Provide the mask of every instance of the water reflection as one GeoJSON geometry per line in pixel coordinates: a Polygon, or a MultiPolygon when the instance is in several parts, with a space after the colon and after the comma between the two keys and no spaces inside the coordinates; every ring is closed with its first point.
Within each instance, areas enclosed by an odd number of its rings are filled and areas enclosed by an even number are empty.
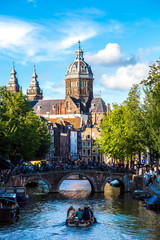
{"type": "Polygon", "coordinates": [[[49,193],[49,189],[48,185],[43,181],[40,180],[36,181],[31,181],[26,185],[27,191],[28,194],[31,195],[42,195],[47,194],[49,193]]]}
{"type": "Polygon", "coordinates": [[[64,180],[61,185],[60,188],[60,194],[65,196],[66,198],[71,199],[84,199],[88,197],[91,193],[91,186],[88,180],[64,180]]]}

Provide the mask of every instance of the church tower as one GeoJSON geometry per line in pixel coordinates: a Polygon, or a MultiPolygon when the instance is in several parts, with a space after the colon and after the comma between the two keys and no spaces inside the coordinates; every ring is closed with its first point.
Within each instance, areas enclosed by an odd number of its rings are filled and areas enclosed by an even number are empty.
{"type": "Polygon", "coordinates": [[[93,99],[93,80],[94,80],[92,71],[90,66],[84,61],[83,52],[81,49],[80,44],[80,40],[79,42],[78,41],[79,45],[77,52],[76,50],[76,56],[75,60],[68,68],[65,79],[66,85],[66,98],[70,97],[77,100],[82,107],[83,112],[86,112],[92,99],[93,99]]]}
{"type": "Polygon", "coordinates": [[[17,72],[15,70],[14,61],[13,63],[13,67],[11,73],[10,71],[11,76],[9,80],[8,87],[7,85],[7,90],[14,93],[17,93],[21,90],[19,84],[18,85],[18,80],[16,76],[17,72]]]}
{"type": "Polygon", "coordinates": [[[34,67],[32,78],[32,81],[31,81],[29,89],[27,89],[27,96],[28,100],[39,100],[43,99],[43,95],[42,91],[39,86],[39,81],[38,83],[37,77],[38,77],[36,73],[35,66],[34,67]]]}

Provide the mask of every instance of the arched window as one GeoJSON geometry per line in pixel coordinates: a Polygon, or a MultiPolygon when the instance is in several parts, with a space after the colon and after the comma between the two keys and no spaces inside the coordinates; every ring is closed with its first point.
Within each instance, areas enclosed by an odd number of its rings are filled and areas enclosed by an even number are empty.
{"type": "Polygon", "coordinates": [[[86,87],[86,81],[81,81],[80,83],[80,87],[86,87]]]}

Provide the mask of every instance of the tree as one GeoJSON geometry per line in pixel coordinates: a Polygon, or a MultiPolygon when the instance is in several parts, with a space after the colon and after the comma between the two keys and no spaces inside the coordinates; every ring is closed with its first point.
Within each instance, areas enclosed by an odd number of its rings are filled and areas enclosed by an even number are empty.
{"type": "Polygon", "coordinates": [[[44,118],[41,118],[41,122],[38,128],[38,131],[40,135],[40,142],[38,150],[36,152],[36,157],[44,157],[46,153],[47,154],[48,153],[51,143],[51,136],[48,130],[46,122],[42,119],[44,118]]]}
{"type": "Polygon", "coordinates": [[[39,148],[44,144],[45,148],[46,152],[50,143],[50,137],[49,132],[47,136],[48,129],[46,124],[44,124],[38,116],[36,116],[31,107],[31,103],[27,100],[26,96],[23,95],[21,91],[15,94],[11,92],[7,91],[6,87],[0,88],[0,97],[1,101],[0,110],[0,135],[1,143],[0,152],[2,156],[10,155],[16,161],[18,156],[26,161],[31,160],[36,154],[39,148]],[[45,131],[44,138],[42,136],[45,131]]]}
{"type": "Polygon", "coordinates": [[[124,159],[125,155],[125,142],[123,137],[121,136],[124,136],[124,106],[122,105],[113,105],[113,111],[109,114],[111,115],[104,116],[102,124],[100,126],[101,132],[101,136],[98,142],[99,145],[102,153],[108,154],[112,157],[122,159],[124,159]]]}
{"type": "Polygon", "coordinates": [[[102,153],[108,153],[112,156],[122,160],[126,159],[132,159],[136,154],[145,149],[143,137],[143,133],[144,127],[140,102],[140,93],[139,89],[137,85],[134,85],[131,89],[126,100],[120,105],[113,105],[113,110],[110,115],[104,117],[103,121],[100,127],[101,129],[101,137],[98,142],[101,148],[102,153]]]}
{"type": "Polygon", "coordinates": [[[133,155],[134,156],[143,151],[144,151],[145,147],[144,133],[145,127],[143,119],[142,103],[141,105],[140,100],[141,95],[140,94],[140,90],[138,85],[134,85],[131,89],[128,95],[128,98],[124,101],[125,109],[125,136],[127,145],[126,148],[126,156],[130,156],[131,160],[133,155]]]}
{"type": "Polygon", "coordinates": [[[140,83],[143,85],[143,89],[145,94],[144,103],[144,114],[145,132],[146,136],[145,138],[147,147],[152,148],[159,154],[160,154],[160,60],[159,60],[154,63],[154,64],[150,66],[150,70],[147,79],[144,80],[140,83]]]}

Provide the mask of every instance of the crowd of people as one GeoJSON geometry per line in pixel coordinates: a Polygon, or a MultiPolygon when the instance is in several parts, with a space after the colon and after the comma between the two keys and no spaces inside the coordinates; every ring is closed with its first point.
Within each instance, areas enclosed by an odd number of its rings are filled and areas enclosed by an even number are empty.
{"type": "Polygon", "coordinates": [[[124,163],[109,163],[107,164],[103,162],[102,164],[95,162],[91,161],[87,163],[85,163],[85,161],[79,159],[77,160],[68,160],[61,162],[63,161],[52,161],[48,163],[45,161],[43,161],[40,163],[32,165],[31,163],[27,164],[26,163],[16,164],[18,165],[14,168],[13,173],[15,175],[17,175],[21,173],[25,174],[30,173],[40,172],[55,171],[59,171],[64,170],[62,171],[73,170],[97,170],[107,172],[129,173],[135,173],[135,172],[134,168],[129,168],[127,163],[125,166],[124,163]]]}
{"type": "Polygon", "coordinates": [[[144,172],[144,174],[143,174],[146,181],[146,184],[145,186],[147,189],[150,184],[154,185],[154,187],[158,188],[156,189],[160,191],[160,164],[158,167],[154,165],[150,166],[151,167],[147,166],[144,172]]]}
{"type": "Polygon", "coordinates": [[[68,210],[67,213],[67,220],[75,220],[73,219],[78,218],[78,220],[87,221],[87,220],[91,220],[95,222],[96,220],[95,216],[94,218],[93,210],[89,207],[91,206],[84,207],[83,209],[79,208],[78,208],[77,212],[73,207],[72,205],[68,210]]]}

